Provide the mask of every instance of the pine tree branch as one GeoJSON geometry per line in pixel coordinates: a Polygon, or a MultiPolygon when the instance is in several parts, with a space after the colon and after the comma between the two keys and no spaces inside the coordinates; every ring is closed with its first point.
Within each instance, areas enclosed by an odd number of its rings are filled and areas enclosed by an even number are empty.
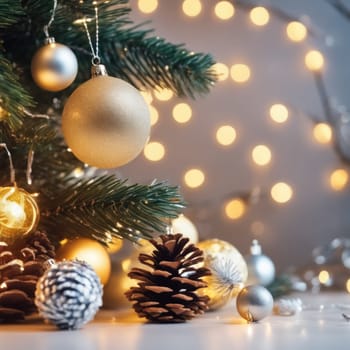
{"type": "Polygon", "coordinates": [[[2,29],[12,25],[13,24],[18,22],[22,19],[23,19],[25,13],[24,12],[20,1],[12,0],[1,0],[0,3],[0,28],[2,29]]]}
{"type": "Polygon", "coordinates": [[[163,183],[159,183],[148,186],[138,184],[127,186],[125,181],[120,180],[113,176],[101,176],[101,177],[73,182],[63,181],[55,188],[43,189],[40,196],[39,202],[40,208],[46,208],[42,211],[40,227],[46,229],[51,239],[56,241],[64,238],[85,237],[93,238],[105,244],[111,241],[111,237],[124,238],[134,241],[140,238],[149,238],[157,232],[164,232],[167,225],[167,219],[177,217],[184,207],[183,201],[177,187],[169,187],[163,183]]]}
{"type": "Polygon", "coordinates": [[[339,0],[326,0],[330,5],[342,15],[343,15],[345,19],[350,20],[350,7],[347,6],[343,1],[339,0]]]}

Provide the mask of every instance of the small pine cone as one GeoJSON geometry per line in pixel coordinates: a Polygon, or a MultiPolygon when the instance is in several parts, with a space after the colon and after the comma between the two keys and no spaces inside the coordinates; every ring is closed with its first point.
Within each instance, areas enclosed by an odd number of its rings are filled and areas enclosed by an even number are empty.
{"type": "MultiPolygon", "coordinates": [[[[34,252],[35,256],[35,260],[44,261],[55,258],[55,248],[51,242],[49,240],[45,232],[40,231],[38,230],[32,234],[27,237],[25,243],[25,249],[31,248],[34,252]]],[[[22,252],[25,253],[25,251],[22,252]]]]}
{"type": "Polygon", "coordinates": [[[45,273],[38,282],[35,295],[35,302],[42,317],[51,322],[61,329],[76,329],[80,328],[86,323],[93,319],[100,306],[102,305],[102,294],[103,290],[99,279],[95,272],[87,263],[79,261],[64,261],[54,265],[49,269],[45,273]]]}
{"type": "Polygon", "coordinates": [[[133,268],[128,275],[131,278],[139,280],[138,287],[132,287],[126,293],[127,298],[134,303],[133,308],[140,317],[144,317],[150,321],[162,323],[177,323],[184,322],[207,310],[209,298],[206,296],[199,296],[196,292],[197,289],[207,287],[206,283],[200,279],[204,276],[210,275],[210,271],[204,267],[197,267],[199,263],[203,262],[203,252],[193,244],[189,244],[189,239],[184,237],[180,234],[173,235],[164,235],[160,236],[160,241],[152,240],[150,241],[155,248],[152,255],[144,254],[139,255],[139,261],[151,269],[133,268]]]}
{"type": "MultiPolygon", "coordinates": [[[[36,284],[40,276],[44,273],[45,269],[42,251],[32,246],[31,235],[27,239],[30,243],[27,245],[26,241],[21,242],[17,242],[12,246],[8,246],[7,243],[0,242],[0,322],[13,322],[18,320],[22,320],[28,315],[36,311],[34,300],[36,284]],[[36,252],[39,254],[39,259],[37,259],[36,252]]],[[[41,237],[41,242],[47,241],[46,247],[50,245],[46,235],[41,237]]]]}

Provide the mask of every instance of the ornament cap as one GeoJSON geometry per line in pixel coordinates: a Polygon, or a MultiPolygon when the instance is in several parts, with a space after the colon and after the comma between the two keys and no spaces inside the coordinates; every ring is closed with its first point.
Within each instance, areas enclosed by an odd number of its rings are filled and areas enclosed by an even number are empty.
{"type": "Polygon", "coordinates": [[[55,43],[55,38],[53,37],[48,37],[44,39],[44,44],[47,45],[55,43]]]}
{"type": "Polygon", "coordinates": [[[253,255],[260,255],[262,254],[262,250],[261,246],[258,241],[259,240],[254,239],[252,242],[252,244],[250,248],[250,253],[253,255]]]}
{"type": "Polygon", "coordinates": [[[101,64],[95,64],[97,65],[92,65],[91,70],[91,78],[95,78],[99,76],[107,76],[108,74],[105,66],[101,64]]]}

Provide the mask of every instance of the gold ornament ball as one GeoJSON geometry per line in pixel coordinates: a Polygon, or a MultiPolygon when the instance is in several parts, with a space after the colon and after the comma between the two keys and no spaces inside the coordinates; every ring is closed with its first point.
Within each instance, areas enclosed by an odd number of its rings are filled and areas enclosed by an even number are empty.
{"type": "Polygon", "coordinates": [[[12,243],[17,239],[29,233],[35,229],[38,223],[40,214],[38,206],[33,196],[23,189],[13,186],[15,187],[0,187],[0,240],[8,243],[12,243]]]}
{"type": "Polygon", "coordinates": [[[198,232],[195,225],[184,215],[182,214],[177,217],[177,218],[172,220],[171,224],[172,230],[175,234],[177,233],[181,233],[185,237],[189,238],[190,242],[196,244],[198,241],[198,232]]]}
{"type": "Polygon", "coordinates": [[[46,44],[37,51],[32,60],[31,69],[32,76],[36,84],[43,89],[54,92],[62,90],[68,87],[74,80],[78,71],[78,62],[72,50],[66,46],[53,41],[46,44]]]}
{"type": "Polygon", "coordinates": [[[62,124],[63,132],[66,142],[76,157],[83,162],[98,168],[115,168],[126,164],[134,159],[141,152],[149,137],[150,129],[150,118],[148,106],[144,99],[138,90],[123,80],[107,76],[97,76],[84,83],[74,91],[65,105],[62,117],[62,124]]]}
{"type": "MultiPolygon", "coordinates": [[[[220,256],[228,256],[235,265],[241,277],[241,283],[244,284],[248,276],[248,270],[246,262],[240,252],[231,244],[225,241],[217,239],[209,239],[198,243],[197,247],[203,251],[205,260],[204,261],[204,266],[210,269],[211,262],[216,258],[220,259],[220,256]]],[[[202,295],[206,295],[210,297],[209,306],[209,310],[215,310],[222,307],[233,297],[237,296],[241,288],[233,288],[231,294],[221,294],[216,284],[213,283],[214,279],[210,276],[205,276],[204,279],[208,286],[199,290],[202,295]]]]}
{"type": "Polygon", "coordinates": [[[107,283],[109,279],[111,271],[111,261],[108,253],[105,247],[99,243],[91,239],[83,238],[77,238],[79,239],[69,240],[59,248],[56,255],[56,260],[60,261],[65,259],[70,260],[76,259],[84,261],[91,265],[99,277],[103,285],[107,283]]]}

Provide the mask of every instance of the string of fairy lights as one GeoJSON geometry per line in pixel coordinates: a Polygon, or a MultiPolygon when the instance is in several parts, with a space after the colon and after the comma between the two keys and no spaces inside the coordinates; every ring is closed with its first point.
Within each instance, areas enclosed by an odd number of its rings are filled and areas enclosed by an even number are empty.
{"type": "MultiPolygon", "coordinates": [[[[252,67],[244,62],[236,62],[231,65],[219,62],[213,66],[218,76],[218,84],[231,79],[234,84],[242,85],[254,78],[252,67]]],[[[236,220],[242,217],[251,203],[246,197],[233,195],[224,203],[224,211],[227,219],[236,220]]],[[[285,34],[287,39],[297,44],[305,41],[310,35],[311,29],[299,20],[286,21],[285,34]]],[[[210,5],[214,14],[218,20],[223,21],[233,20],[237,7],[244,2],[223,0],[214,2],[210,5]]],[[[311,49],[306,52],[303,60],[307,70],[316,77],[320,77],[325,64],[325,60],[321,50],[311,49]]],[[[274,202],[280,204],[285,204],[292,200],[294,191],[291,185],[285,182],[275,182],[267,192],[274,202]]],[[[159,113],[152,103],[156,100],[169,103],[173,96],[171,90],[164,90],[142,93],[149,104],[152,126],[158,123],[159,113]]],[[[257,144],[252,147],[250,153],[253,163],[259,167],[268,167],[273,160],[274,152],[267,144],[257,144]]],[[[233,125],[224,124],[219,126],[215,131],[216,142],[221,147],[233,147],[238,136],[238,132],[233,125]]],[[[274,14],[266,7],[249,5],[248,17],[253,26],[266,27],[274,14]]],[[[185,186],[190,189],[198,189],[205,184],[206,178],[205,170],[198,168],[192,168],[184,171],[182,181],[185,186]]],[[[321,144],[331,144],[334,138],[332,127],[327,121],[316,121],[314,125],[312,135],[315,141],[321,144]]],[[[158,141],[151,140],[144,148],[144,157],[151,162],[161,162],[166,156],[167,150],[165,145],[158,141]]],[[[276,103],[269,105],[268,116],[275,124],[283,124],[288,121],[292,108],[282,103],[276,103]]],[[[343,190],[349,182],[349,174],[345,167],[340,167],[331,172],[329,176],[329,184],[332,190],[337,191],[343,190]]],[[[193,112],[190,104],[182,102],[174,105],[172,109],[172,116],[175,122],[184,125],[190,122],[193,112]]],[[[184,15],[193,18],[199,16],[203,10],[202,0],[183,0],[182,5],[182,11],[184,15]]],[[[153,14],[159,6],[159,0],[137,0],[137,6],[139,11],[145,14],[153,14]]]]}

